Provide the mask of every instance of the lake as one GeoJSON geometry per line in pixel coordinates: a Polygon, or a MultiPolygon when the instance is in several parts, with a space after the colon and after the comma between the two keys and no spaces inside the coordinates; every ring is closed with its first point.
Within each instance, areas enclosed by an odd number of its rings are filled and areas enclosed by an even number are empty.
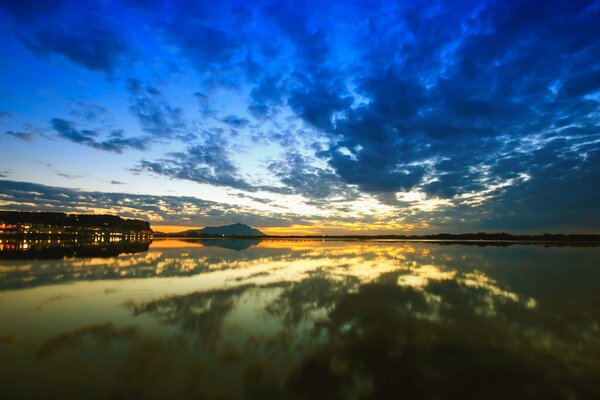
{"type": "Polygon", "coordinates": [[[100,244],[6,242],[0,244],[0,379],[2,399],[188,399],[250,399],[493,398],[600,399],[600,247],[401,242],[296,240],[186,240],[164,239],[150,243],[100,244]]]}

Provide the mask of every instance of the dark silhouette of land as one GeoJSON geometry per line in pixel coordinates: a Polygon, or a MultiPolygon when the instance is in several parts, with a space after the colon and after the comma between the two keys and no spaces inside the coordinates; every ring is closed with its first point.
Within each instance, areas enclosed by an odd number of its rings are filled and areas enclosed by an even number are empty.
{"type": "Polygon", "coordinates": [[[221,236],[250,237],[262,237],[267,236],[262,232],[245,224],[237,223],[229,225],[212,227],[207,227],[195,230],[188,230],[180,233],[181,236],[210,236],[217,237],[221,236]]]}
{"type": "Polygon", "coordinates": [[[112,215],[76,214],[45,212],[0,211],[0,237],[28,238],[45,237],[95,237],[106,240],[150,239],[156,237],[213,239],[248,239],[259,240],[263,239],[350,240],[386,240],[409,241],[429,241],[433,242],[474,244],[483,243],[496,243],[500,245],[504,243],[548,243],[593,244],[600,243],[600,234],[534,234],[486,233],[485,232],[457,234],[446,233],[419,235],[267,235],[257,229],[241,223],[196,229],[175,233],[153,232],[148,221],[127,219],[112,215]]]}
{"type": "Polygon", "coordinates": [[[5,237],[54,237],[87,236],[122,238],[133,236],[147,236],[152,234],[150,223],[146,221],[133,219],[124,219],[118,216],[112,215],[78,214],[72,214],[49,212],[0,211],[0,236],[5,237]]]}
{"type": "Polygon", "coordinates": [[[370,240],[425,241],[452,243],[464,243],[493,242],[497,243],[520,242],[558,243],[562,242],[575,243],[600,243],[600,235],[592,234],[531,234],[527,235],[523,234],[495,233],[476,233],[454,234],[447,233],[420,235],[266,235],[258,236],[238,234],[213,234],[209,227],[201,230],[189,230],[177,233],[168,233],[154,232],[155,237],[187,238],[216,239],[222,238],[249,239],[296,239],[319,240],[325,239],[332,240],[370,240]]]}

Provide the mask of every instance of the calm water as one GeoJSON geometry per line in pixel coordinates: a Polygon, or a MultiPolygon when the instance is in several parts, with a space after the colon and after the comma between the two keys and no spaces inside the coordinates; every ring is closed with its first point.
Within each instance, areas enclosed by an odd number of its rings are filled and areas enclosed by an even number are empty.
{"type": "Polygon", "coordinates": [[[486,246],[421,243],[309,241],[194,241],[160,240],[152,243],[84,248],[75,244],[3,244],[0,250],[0,393],[1,399],[54,398],[125,399],[246,398],[261,399],[464,398],[600,398],[600,247],[486,246]]]}

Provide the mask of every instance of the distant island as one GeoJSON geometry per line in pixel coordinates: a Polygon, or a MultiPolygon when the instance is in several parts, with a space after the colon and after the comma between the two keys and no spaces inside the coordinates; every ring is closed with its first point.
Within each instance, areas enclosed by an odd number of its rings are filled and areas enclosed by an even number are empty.
{"type": "Polygon", "coordinates": [[[235,224],[212,227],[207,227],[196,230],[189,230],[178,233],[177,235],[187,237],[185,236],[200,237],[210,236],[245,237],[267,237],[264,233],[259,230],[244,224],[238,223],[235,224]]]}
{"type": "Polygon", "coordinates": [[[118,216],[112,215],[80,214],[72,214],[49,212],[0,211],[0,237],[24,237],[35,238],[58,237],[79,237],[86,240],[109,241],[151,239],[153,232],[148,221],[133,219],[124,219],[118,216]]]}

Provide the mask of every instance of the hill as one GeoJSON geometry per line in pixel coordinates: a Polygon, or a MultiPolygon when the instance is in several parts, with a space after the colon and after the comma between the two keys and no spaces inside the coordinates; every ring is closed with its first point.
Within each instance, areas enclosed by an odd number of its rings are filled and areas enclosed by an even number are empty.
{"type": "Polygon", "coordinates": [[[249,226],[244,224],[237,223],[235,224],[222,226],[210,227],[206,227],[202,229],[196,230],[188,230],[180,233],[183,235],[188,236],[237,236],[244,237],[253,236],[257,237],[266,235],[260,231],[249,226]]]}

